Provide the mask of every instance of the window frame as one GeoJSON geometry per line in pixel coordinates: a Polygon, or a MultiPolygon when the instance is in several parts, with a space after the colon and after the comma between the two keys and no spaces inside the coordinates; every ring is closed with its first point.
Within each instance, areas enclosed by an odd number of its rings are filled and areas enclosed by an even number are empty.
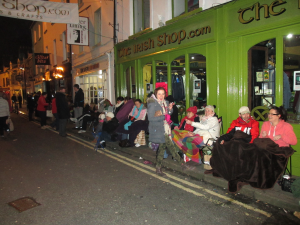
{"type": "MultiPolygon", "coordinates": [[[[144,0],[142,0],[142,27],[141,27],[143,32],[143,30],[144,30],[151,27],[149,23],[149,27],[145,28],[145,22],[144,7],[144,0]]],[[[141,32],[141,31],[136,31],[135,28],[135,0],[132,1],[133,5],[133,34],[135,34],[141,32]]],[[[149,3],[151,3],[151,0],[149,0],[149,3]]],[[[149,18],[150,16],[150,11],[149,13],[149,18]]]]}
{"type": "Polygon", "coordinates": [[[101,39],[102,31],[101,33],[102,25],[101,27],[102,23],[101,25],[102,19],[102,11],[101,7],[96,10],[95,9],[94,16],[94,28],[95,26],[94,31],[95,31],[94,34],[94,45],[100,44],[101,43],[101,39]],[[99,18],[99,20],[97,23],[96,20],[98,18],[99,18]],[[96,17],[97,14],[97,18],[96,17]]]}
{"type": "MultiPolygon", "coordinates": [[[[177,0],[172,0],[172,19],[177,17],[181,15],[175,16],[174,15],[174,1],[175,1],[177,0]]],[[[185,0],[185,9],[184,14],[185,14],[189,12],[188,9],[188,1],[190,0],[185,0]]],[[[199,6],[198,8],[200,8],[199,6]]]]}

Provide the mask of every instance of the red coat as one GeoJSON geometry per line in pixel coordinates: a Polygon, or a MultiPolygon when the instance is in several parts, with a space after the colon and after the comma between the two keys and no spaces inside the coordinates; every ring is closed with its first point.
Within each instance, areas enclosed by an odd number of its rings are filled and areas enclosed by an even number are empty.
{"type": "Polygon", "coordinates": [[[254,120],[251,116],[248,122],[246,122],[240,117],[239,117],[235,120],[233,120],[230,126],[227,131],[228,134],[231,130],[235,129],[235,131],[239,130],[252,136],[250,143],[253,143],[253,140],[259,136],[259,125],[258,121],[254,120]]]}
{"type": "Polygon", "coordinates": [[[45,97],[42,95],[41,95],[38,100],[38,104],[37,109],[39,111],[46,111],[46,108],[44,108],[50,104],[48,102],[47,104],[45,97]]]}
{"type": "Polygon", "coordinates": [[[53,115],[55,113],[57,113],[56,99],[57,98],[53,98],[52,101],[52,111],[53,115]]]}

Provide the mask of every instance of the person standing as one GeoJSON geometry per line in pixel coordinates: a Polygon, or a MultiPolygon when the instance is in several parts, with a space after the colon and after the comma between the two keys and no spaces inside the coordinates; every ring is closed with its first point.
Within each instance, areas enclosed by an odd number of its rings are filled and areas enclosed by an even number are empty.
{"type": "Polygon", "coordinates": [[[63,137],[65,137],[67,136],[66,131],[67,122],[70,117],[70,113],[67,98],[65,92],[65,88],[60,88],[60,91],[56,93],[56,100],[57,114],[59,121],[59,135],[63,137]]]}
{"type": "Polygon", "coordinates": [[[43,92],[41,96],[39,97],[38,102],[37,108],[38,114],[41,120],[41,127],[42,129],[46,129],[48,126],[46,124],[46,106],[47,106],[50,104],[46,102],[47,94],[46,92],[43,92]]]}
{"type": "Polygon", "coordinates": [[[4,94],[3,92],[0,92],[0,136],[3,137],[4,137],[4,133],[3,131],[6,126],[6,120],[11,117],[10,116],[8,101],[7,100],[3,98],[4,94]]]}
{"type": "MultiPolygon", "coordinates": [[[[77,118],[81,116],[83,112],[84,102],[84,94],[82,90],[79,86],[80,85],[76,84],[72,87],[74,87],[75,94],[74,107],[74,117],[77,118]]],[[[82,127],[82,121],[77,121],[76,124],[75,128],[77,129],[82,127]]]]}
{"type": "Polygon", "coordinates": [[[52,113],[55,118],[56,119],[52,122],[51,127],[54,128],[54,126],[57,132],[59,129],[59,119],[57,113],[56,98],[56,96],[54,96],[52,100],[52,113]]]}
{"type": "Polygon", "coordinates": [[[11,99],[12,101],[12,107],[15,108],[15,105],[17,101],[17,98],[15,94],[14,93],[11,99]]]}
{"type": "Polygon", "coordinates": [[[22,108],[22,97],[20,93],[18,96],[19,109],[20,108],[22,108]]]}
{"type": "Polygon", "coordinates": [[[33,118],[32,118],[34,110],[35,104],[34,100],[34,96],[31,94],[29,94],[27,98],[27,105],[28,115],[29,121],[33,121],[33,118]]]}

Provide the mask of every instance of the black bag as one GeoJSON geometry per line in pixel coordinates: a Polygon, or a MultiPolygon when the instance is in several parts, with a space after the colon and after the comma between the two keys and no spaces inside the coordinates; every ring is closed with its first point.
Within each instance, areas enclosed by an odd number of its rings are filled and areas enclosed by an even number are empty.
{"type": "Polygon", "coordinates": [[[121,140],[119,143],[119,146],[122,147],[127,147],[129,143],[129,140],[127,139],[123,139],[125,140],[121,140]]]}
{"type": "Polygon", "coordinates": [[[296,180],[292,178],[288,179],[284,179],[284,177],[281,182],[281,189],[284,191],[290,192],[292,193],[291,187],[293,182],[296,180]]]}

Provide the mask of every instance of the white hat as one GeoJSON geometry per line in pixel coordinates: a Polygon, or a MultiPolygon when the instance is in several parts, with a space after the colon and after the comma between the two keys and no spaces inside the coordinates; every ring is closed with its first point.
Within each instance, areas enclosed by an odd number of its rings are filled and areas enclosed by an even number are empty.
{"type": "Polygon", "coordinates": [[[100,114],[99,117],[100,121],[101,120],[105,119],[105,114],[100,114]]]}
{"type": "Polygon", "coordinates": [[[214,113],[215,111],[213,110],[215,110],[214,106],[210,105],[208,105],[204,108],[206,109],[207,108],[213,111],[214,113]]]}
{"type": "Polygon", "coordinates": [[[107,117],[114,118],[114,114],[112,112],[108,112],[106,115],[107,117]]]}
{"type": "Polygon", "coordinates": [[[239,113],[242,114],[250,113],[250,111],[248,107],[247,106],[243,106],[239,109],[239,113]]]}

